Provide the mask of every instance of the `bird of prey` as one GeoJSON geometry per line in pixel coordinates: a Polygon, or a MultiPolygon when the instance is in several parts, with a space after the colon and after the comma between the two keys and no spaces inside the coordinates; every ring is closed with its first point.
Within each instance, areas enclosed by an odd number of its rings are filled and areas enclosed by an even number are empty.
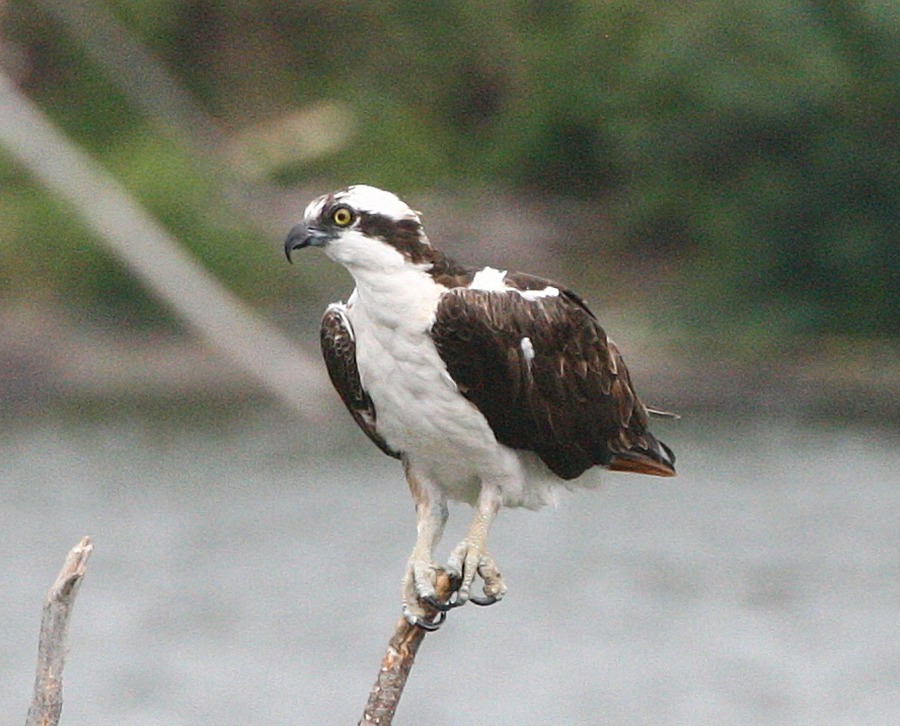
{"type": "Polygon", "coordinates": [[[331,380],[356,423],[384,453],[400,460],[415,503],[418,535],[403,578],[403,614],[409,623],[431,631],[443,622],[445,611],[432,621],[421,603],[436,607],[435,584],[438,569],[433,553],[448,518],[448,499],[472,504],[476,515],[464,539],[454,549],[444,570],[458,579],[458,590],[442,611],[469,601],[485,606],[503,598],[506,585],[487,547],[488,531],[501,506],[537,508],[553,499],[558,488],[585,485],[577,478],[592,467],[659,476],[675,475],[673,452],[648,431],[648,410],[636,396],[622,356],[579,295],[556,283],[527,274],[462,266],[430,244],[418,214],[392,193],[361,184],[321,196],[306,207],[303,220],[291,229],[284,246],[289,261],[294,250],[316,246],[351,274],[356,286],[346,303],[329,304],[321,324],[321,347],[331,380]],[[482,579],[484,596],[471,593],[476,576],[482,579]]]}

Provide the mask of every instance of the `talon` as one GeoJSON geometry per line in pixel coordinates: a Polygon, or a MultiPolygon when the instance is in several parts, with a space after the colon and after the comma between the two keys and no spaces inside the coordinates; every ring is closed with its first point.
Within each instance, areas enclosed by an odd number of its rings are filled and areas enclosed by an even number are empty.
{"type": "Polygon", "coordinates": [[[502,577],[494,561],[489,554],[478,548],[477,544],[469,541],[462,541],[451,554],[450,561],[445,570],[457,572],[462,571],[462,581],[455,596],[454,606],[459,606],[470,600],[477,605],[482,606],[491,605],[501,600],[506,591],[506,587],[502,577]],[[471,595],[471,589],[477,575],[484,581],[484,596],[471,595]]]}
{"type": "Polygon", "coordinates": [[[436,619],[432,621],[428,621],[413,612],[405,602],[402,607],[402,615],[408,624],[429,632],[435,632],[440,628],[446,619],[446,611],[439,611],[436,619]]]}
{"type": "Polygon", "coordinates": [[[410,558],[403,582],[403,595],[402,602],[413,604],[422,601],[429,602],[429,598],[433,600],[435,595],[435,576],[438,568],[429,560],[410,558]]]}
{"type": "Polygon", "coordinates": [[[430,622],[419,618],[415,618],[415,622],[412,624],[428,632],[434,632],[440,629],[440,628],[446,619],[446,612],[439,612],[437,619],[430,622]]]}
{"type": "Polygon", "coordinates": [[[490,596],[482,597],[474,595],[470,595],[469,601],[476,605],[484,607],[497,603],[501,598],[494,596],[490,596]]]}
{"type": "Polygon", "coordinates": [[[444,612],[448,610],[452,607],[449,601],[444,603],[440,602],[434,597],[429,595],[419,599],[432,608],[439,611],[444,612]]]}
{"type": "Polygon", "coordinates": [[[441,602],[432,596],[427,596],[419,599],[434,609],[444,613],[450,610],[460,606],[465,603],[459,602],[455,592],[447,602],[441,602]]]}

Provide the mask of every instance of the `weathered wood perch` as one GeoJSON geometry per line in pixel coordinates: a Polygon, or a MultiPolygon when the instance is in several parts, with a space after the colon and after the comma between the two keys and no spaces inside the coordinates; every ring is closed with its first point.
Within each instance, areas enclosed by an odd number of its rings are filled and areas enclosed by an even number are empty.
{"type": "MultiPolygon", "coordinates": [[[[393,635],[390,640],[376,680],[370,692],[362,719],[358,722],[358,726],[390,726],[420,645],[426,633],[423,629],[409,624],[402,616],[398,621],[393,635]]],[[[436,585],[436,597],[439,602],[446,602],[452,593],[453,585],[450,577],[442,571],[438,573],[436,585]]],[[[425,608],[429,617],[434,618],[437,614],[437,610],[425,608]]]]}
{"type": "Polygon", "coordinates": [[[69,620],[80,583],[85,573],[85,568],[93,548],[90,538],[85,536],[68,554],[62,569],[49,591],[44,607],[39,640],[37,665],[33,699],[27,715],[26,726],[54,726],[58,724],[62,708],[62,675],[66,650],[66,643],[69,620]]]}

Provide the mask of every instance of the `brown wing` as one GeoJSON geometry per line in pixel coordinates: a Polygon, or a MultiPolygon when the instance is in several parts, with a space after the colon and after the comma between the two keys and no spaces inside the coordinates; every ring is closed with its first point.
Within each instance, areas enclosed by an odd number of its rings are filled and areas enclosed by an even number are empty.
{"type": "Polygon", "coordinates": [[[320,333],[321,347],[327,370],[334,386],[353,418],[366,435],[385,453],[395,458],[400,458],[400,454],[391,449],[376,430],[376,413],[373,403],[361,384],[356,361],[355,340],[350,323],[346,316],[342,305],[333,304],[328,307],[322,321],[320,333]]]}
{"type": "MultiPolygon", "coordinates": [[[[440,299],[432,332],[433,341],[460,391],[485,415],[500,442],[510,447],[535,451],[553,472],[564,479],[573,479],[595,464],[613,469],[665,476],[674,475],[674,455],[647,430],[647,412],[635,394],[623,359],[582,300],[564,289],[558,294],[526,297],[514,291],[486,291],[455,287],[440,299]]],[[[509,275],[507,281],[524,289],[541,290],[551,284],[531,277],[509,275]]]]}

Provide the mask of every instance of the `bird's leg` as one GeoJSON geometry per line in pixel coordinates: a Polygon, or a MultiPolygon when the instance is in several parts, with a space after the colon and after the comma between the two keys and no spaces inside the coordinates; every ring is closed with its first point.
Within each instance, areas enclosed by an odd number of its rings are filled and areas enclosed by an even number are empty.
{"type": "Polygon", "coordinates": [[[470,600],[477,605],[489,605],[501,600],[507,589],[493,559],[487,551],[486,543],[491,524],[499,509],[502,501],[499,488],[493,485],[483,485],[477,504],[475,517],[465,538],[452,552],[448,562],[448,573],[459,573],[461,582],[454,605],[461,605],[470,600]],[[477,573],[484,582],[483,590],[485,597],[471,595],[471,587],[477,573]]]}
{"type": "Polygon", "coordinates": [[[435,623],[428,618],[420,602],[421,599],[436,606],[435,593],[435,584],[438,567],[434,562],[433,553],[434,548],[441,538],[448,515],[448,510],[445,496],[428,478],[415,473],[408,461],[404,461],[404,467],[408,483],[415,502],[417,522],[417,537],[415,546],[408,561],[403,581],[403,595],[402,610],[404,618],[412,625],[417,625],[427,630],[436,630],[443,620],[444,612],[435,623]]]}

